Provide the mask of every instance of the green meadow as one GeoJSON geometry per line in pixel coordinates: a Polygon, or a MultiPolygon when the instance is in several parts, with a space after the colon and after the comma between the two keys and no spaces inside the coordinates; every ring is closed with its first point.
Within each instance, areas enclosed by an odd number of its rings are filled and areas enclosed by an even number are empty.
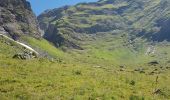
{"type": "MultiPolygon", "coordinates": [[[[96,49],[97,47],[93,46],[85,51],[79,51],[73,50],[69,52],[64,52],[59,49],[54,48],[50,43],[46,42],[46,40],[38,40],[29,38],[29,43],[37,43],[32,46],[36,46],[52,55],[50,55],[57,59],[53,60],[46,58],[37,58],[28,60],[24,60],[14,59],[12,57],[16,52],[21,52],[22,48],[20,47],[16,48],[17,46],[16,44],[12,45],[8,45],[2,41],[0,43],[1,47],[0,48],[0,98],[3,100],[170,100],[170,85],[169,87],[170,80],[170,72],[169,63],[161,62],[157,65],[149,65],[148,62],[145,62],[144,56],[136,58],[137,59],[143,59],[143,63],[130,63],[135,60],[135,55],[131,55],[132,52],[125,49],[119,49],[111,51],[105,50],[96,49]],[[56,60],[62,57],[61,61],[56,60]],[[129,61],[129,64],[123,61],[129,61]],[[47,49],[44,47],[48,47],[47,49]],[[125,59],[127,56],[127,60],[125,59]]],[[[159,50],[161,52],[165,52],[170,49],[167,46],[167,48],[159,50]]],[[[146,59],[153,59],[150,57],[146,59]]],[[[160,48],[159,46],[156,48],[160,48]]]]}

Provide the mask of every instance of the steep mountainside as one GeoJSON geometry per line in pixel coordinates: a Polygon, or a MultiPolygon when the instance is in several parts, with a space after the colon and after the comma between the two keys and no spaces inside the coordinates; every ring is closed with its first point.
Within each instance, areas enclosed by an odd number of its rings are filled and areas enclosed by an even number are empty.
{"type": "Polygon", "coordinates": [[[29,2],[25,0],[0,0],[0,40],[2,47],[0,51],[3,55],[10,55],[10,58],[17,56],[17,58],[30,58],[29,55],[34,54],[32,53],[36,54],[36,57],[50,57],[51,59],[51,55],[55,56],[55,57],[60,55],[57,53],[57,49],[55,48],[42,38],[40,30],[37,19],[32,10],[29,2]],[[6,49],[6,51],[4,51],[6,46],[4,45],[6,45],[14,52],[8,52],[11,50],[6,49]],[[8,54],[6,53],[7,51],[8,53],[8,54]]]}
{"type": "Polygon", "coordinates": [[[39,38],[41,35],[39,29],[39,27],[37,22],[36,17],[32,11],[31,8],[30,3],[25,0],[0,0],[0,33],[3,34],[7,35],[11,37],[16,40],[18,40],[22,35],[26,34],[33,37],[39,38]]]}
{"type": "MultiPolygon", "coordinates": [[[[36,38],[41,36],[38,27],[35,17],[31,10],[29,3],[24,0],[0,0],[0,100],[170,100],[170,43],[169,28],[170,22],[169,11],[169,0],[101,0],[95,3],[79,4],[75,6],[68,7],[68,6],[57,9],[46,11],[38,17],[41,29],[44,29],[44,36],[47,40],[40,38],[36,38]],[[12,39],[20,39],[17,41],[12,39]],[[52,43],[47,42],[48,39],[52,43]]],[[[43,0],[39,0],[40,3],[43,0]]]]}
{"type": "Polygon", "coordinates": [[[107,34],[111,34],[115,36],[117,35],[126,36],[128,37],[127,40],[133,41],[136,37],[140,37],[144,38],[149,41],[158,41],[160,42],[165,40],[170,41],[170,31],[168,27],[170,24],[170,0],[101,0],[94,3],[84,3],[73,6],[67,6],[60,8],[46,11],[38,17],[41,29],[43,29],[45,34],[44,37],[48,40],[54,43],[57,47],[64,46],[79,49],[83,49],[81,43],[85,41],[94,40],[93,38],[102,35],[103,38],[107,34]]]}

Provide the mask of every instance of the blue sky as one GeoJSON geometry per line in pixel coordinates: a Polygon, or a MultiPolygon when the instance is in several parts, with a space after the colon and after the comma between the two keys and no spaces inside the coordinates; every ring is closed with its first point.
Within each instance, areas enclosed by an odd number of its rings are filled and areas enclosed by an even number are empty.
{"type": "Polygon", "coordinates": [[[66,5],[72,5],[83,2],[90,2],[99,1],[97,0],[26,0],[30,2],[33,10],[36,15],[38,15],[44,11],[44,10],[56,8],[66,5]]]}

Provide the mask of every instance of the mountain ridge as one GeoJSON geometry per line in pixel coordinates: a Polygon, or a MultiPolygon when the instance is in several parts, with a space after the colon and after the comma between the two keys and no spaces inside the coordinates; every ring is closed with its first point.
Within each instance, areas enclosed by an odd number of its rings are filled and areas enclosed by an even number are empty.
{"type": "MultiPolygon", "coordinates": [[[[40,28],[44,29],[45,33],[44,37],[51,42],[52,42],[58,47],[63,45],[67,45],[67,47],[69,47],[67,41],[65,44],[64,42],[65,39],[66,41],[70,40],[69,42],[76,45],[76,46],[80,46],[79,43],[75,43],[79,40],[81,40],[84,34],[93,34],[101,32],[108,32],[115,31],[119,33],[125,32],[129,35],[134,35],[137,37],[145,37],[147,40],[152,41],[156,41],[160,42],[165,40],[170,41],[169,30],[166,30],[169,22],[169,11],[170,7],[167,5],[170,5],[170,2],[166,0],[136,0],[138,1],[132,0],[100,0],[100,1],[92,3],[84,3],[78,4],[74,6],[67,6],[45,12],[39,16],[38,17],[39,22],[40,24],[40,28]],[[61,43],[60,44],[60,40],[64,41],[61,43]]],[[[72,45],[69,46],[74,48],[72,45]]]]}
{"type": "Polygon", "coordinates": [[[68,7],[68,6],[50,11],[48,11],[38,17],[41,28],[45,31],[42,38],[37,28],[36,20],[33,16],[33,12],[31,12],[30,7],[24,6],[23,0],[3,0],[5,4],[5,8],[0,6],[0,22],[3,22],[0,27],[4,28],[6,23],[13,26],[11,31],[0,31],[0,99],[5,100],[57,100],[55,99],[64,100],[156,100],[170,100],[170,42],[168,41],[169,35],[169,6],[164,6],[160,9],[161,2],[166,5],[170,3],[165,0],[101,0],[96,3],[82,3],[75,6],[68,7]],[[22,30],[22,24],[24,24],[25,28],[28,32],[22,30]],[[27,22],[30,18],[33,23],[27,22]],[[38,51],[38,58],[35,54],[38,51]],[[6,12],[1,13],[1,9],[6,12]],[[22,11],[28,11],[28,14],[22,11]],[[34,30],[30,28],[34,26],[34,30]],[[33,55],[32,50],[35,51],[33,55]],[[19,10],[13,8],[19,8],[19,10]],[[33,24],[33,26],[28,26],[33,24]],[[31,47],[32,49],[28,51],[31,47]]]}

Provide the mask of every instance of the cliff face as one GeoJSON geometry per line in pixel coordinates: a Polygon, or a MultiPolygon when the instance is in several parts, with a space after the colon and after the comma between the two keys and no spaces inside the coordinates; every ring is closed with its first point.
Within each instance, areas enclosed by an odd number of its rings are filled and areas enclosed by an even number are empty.
{"type": "Polygon", "coordinates": [[[144,38],[150,41],[161,41],[159,42],[166,40],[170,41],[170,31],[168,27],[170,18],[170,1],[168,0],[99,0],[98,2],[90,3],[84,3],[73,6],[68,7],[64,7],[57,9],[50,10],[45,12],[38,17],[38,19],[40,23],[41,28],[45,31],[46,34],[44,36],[46,39],[58,45],[64,45],[68,46],[65,41],[71,41],[69,42],[78,46],[79,44],[78,45],[79,40],[84,40],[84,34],[85,36],[96,35],[94,36],[101,34],[99,33],[104,33],[105,35],[109,33],[116,35],[119,34],[126,33],[130,36],[128,37],[133,39],[137,37],[146,37],[144,38]],[[61,42],[59,38],[62,38],[62,44],[61,42]],[[52,28],[50,27],[53,26],[52,28]]]}
{"type": "Polygon", "coordinates": [[[0,0],[0,33],[3,34],[7,35],[13,38],[13,39],[17,40],[23,35],[27,35],[38,38],[41,37],[41,32],[40,34],[38,23],[36,19],[36,17],[32,11],[30,4],[30,3],[25,0],[0,0]]]}

